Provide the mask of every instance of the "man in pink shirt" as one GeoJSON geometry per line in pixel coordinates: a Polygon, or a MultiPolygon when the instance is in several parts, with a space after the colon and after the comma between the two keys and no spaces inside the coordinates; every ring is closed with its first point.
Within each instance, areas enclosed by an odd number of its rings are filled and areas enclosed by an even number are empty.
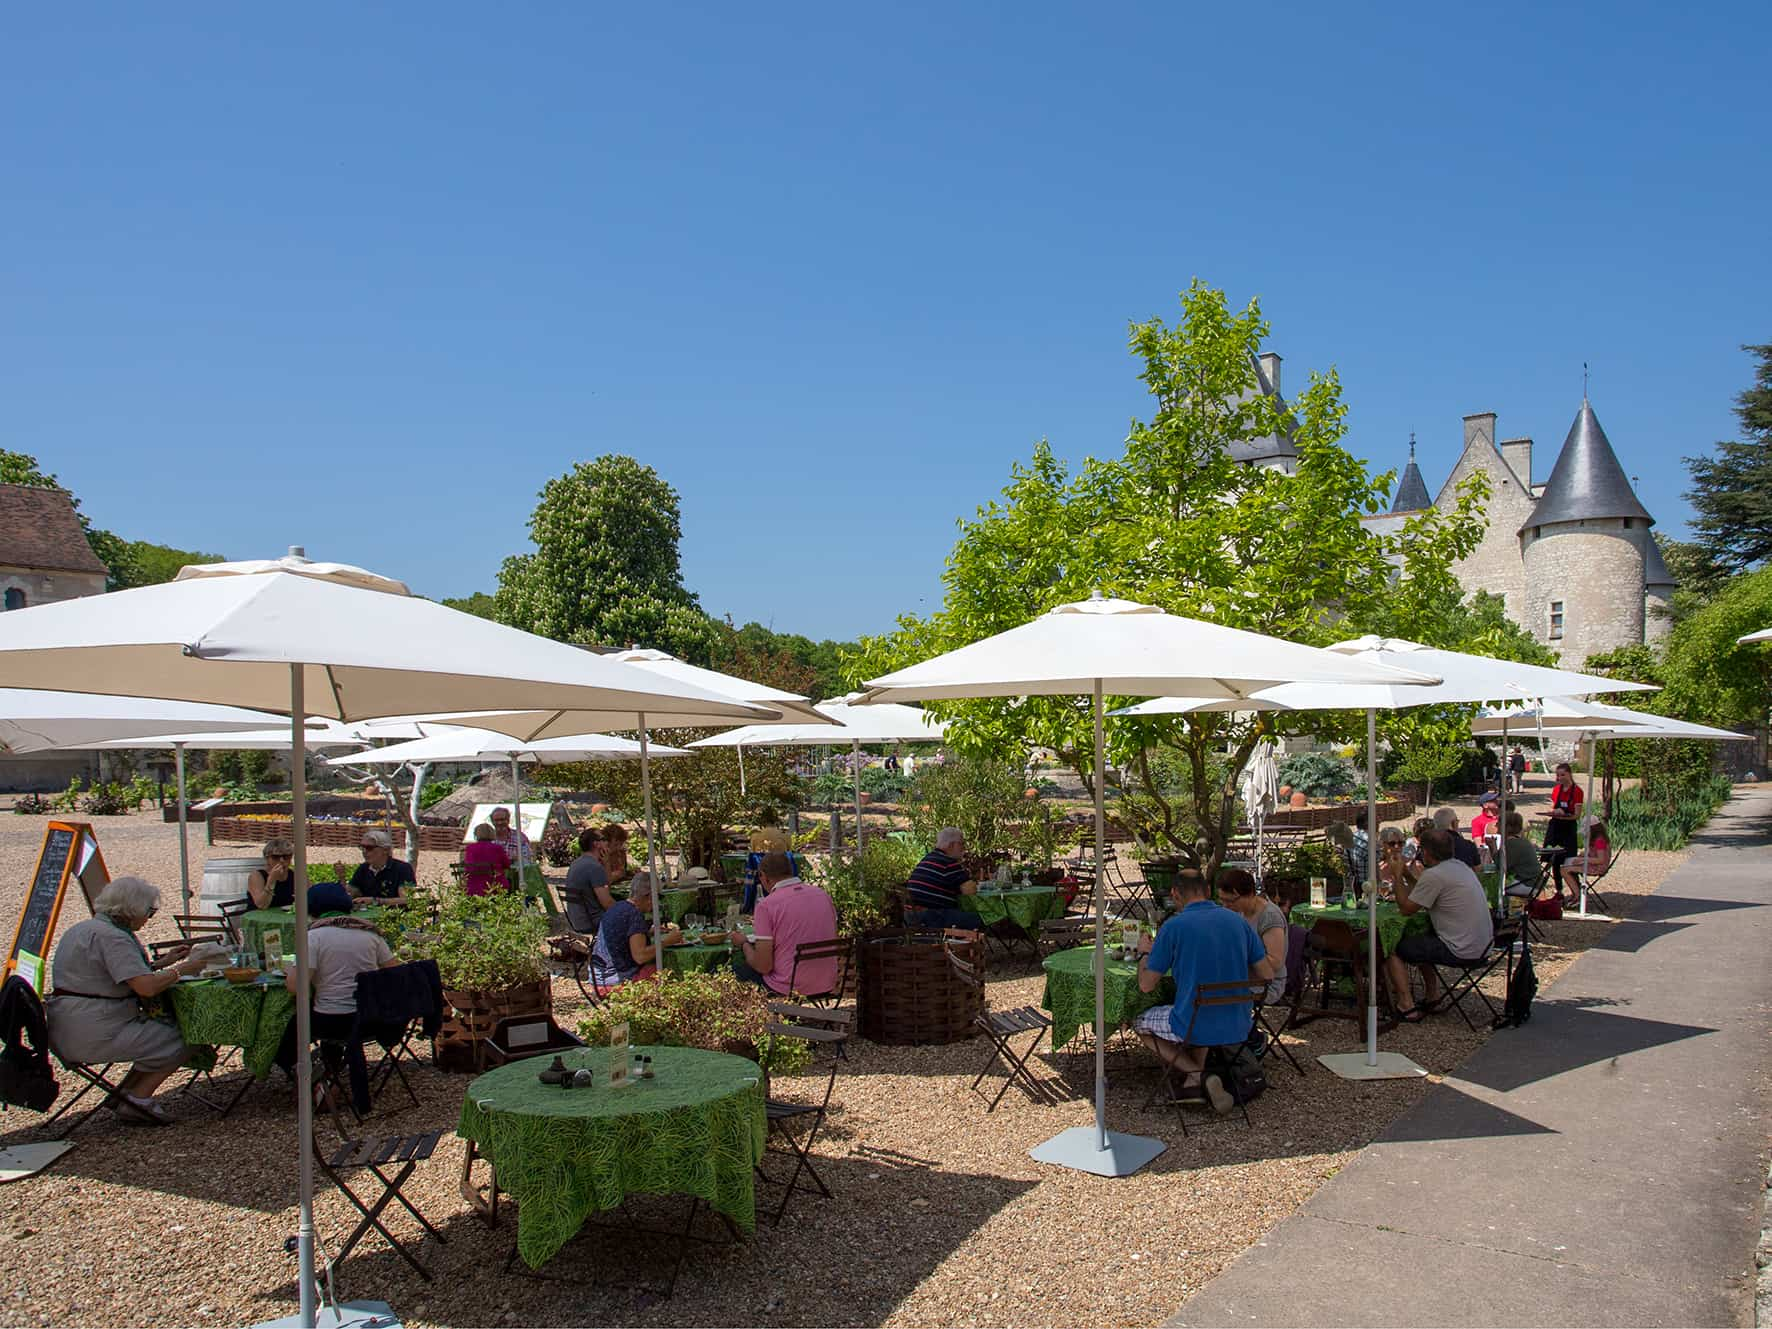
{"type": "Polygon", "coordinates": [[[837,983],[838,967],[835,958],[804,961],[795,974],[795,956],[801,945],[834,940],[837,934],[837,913],[828,893],[797,878],[790,856],[776,850],[763,856],[757,869],[763,895],[754,912],[755,941],[746,941],[741,933],[734,933],[733,969],[741,980],[758,983],[778,995],[787,995],[792,988],[805,997],[825,994],[837,983]]]}

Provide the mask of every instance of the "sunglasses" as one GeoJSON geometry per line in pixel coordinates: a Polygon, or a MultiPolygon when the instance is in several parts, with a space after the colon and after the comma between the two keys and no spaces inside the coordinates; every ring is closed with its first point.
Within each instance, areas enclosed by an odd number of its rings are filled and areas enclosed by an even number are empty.
{"type": "Polygon", "coordinates": [[[293,859],[293,854],[269,854],[265,856],[268,861],[278,861],[291,862],[293,859]]]}
{"type": "Polygon", "coordinates": [[[360,850],[365,853],[380,848],[382,846],[366,844],[360,845],[360,850]]]}

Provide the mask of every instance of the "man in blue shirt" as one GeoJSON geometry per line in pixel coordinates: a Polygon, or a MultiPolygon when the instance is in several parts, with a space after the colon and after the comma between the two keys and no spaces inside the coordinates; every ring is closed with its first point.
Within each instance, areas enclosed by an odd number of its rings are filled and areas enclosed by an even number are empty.
{"type": "Polygon", "coordinates": [[[1230,1111],[1235,1101],[1217,1074],[1203,1075],[1208,1048],[1245,1043],[1252,1026],[1251,1006],[1213,1006],[1194,1011],[1194,996],[1197,985],[1254,980],[1265,982],[1274,976],[1274,968],[1258,935],[1241,914],[1208,900],[1205,880],[1197,871],[1179,873],[1169,895],[1177,911],[1162,925],[1154,941],[1144,938],[1138,979],[1141,992],[1156,992],[1165,974],[1173,974],[1176,990],[1175,1003],[1151,1008],[1139,1016],[1133,1027],[1140,1041],[1172,1069],[1182,1072],[1181,1092],[1185,1096],[1203,1096],[1219,1114],[1230,1111]]]}

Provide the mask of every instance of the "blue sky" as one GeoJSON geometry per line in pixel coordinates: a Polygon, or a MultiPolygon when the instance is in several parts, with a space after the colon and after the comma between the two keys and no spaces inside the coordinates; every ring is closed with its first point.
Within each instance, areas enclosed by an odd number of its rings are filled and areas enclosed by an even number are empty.
{"type": "Polygon", "coordinates": [[[850,636],[935,604],[956,518],[992,496],[1041,436],[1069,458],[1115,451],[1144,400],[1123,344],[1129,319],[1171,315],[1193,276],[1264,304],[1289,385],[1333,364],[1344,379],[1354,451],[1399,466],[1413,430],[1430,487],[1451,467],[1464,413],[1496,410],[1502,434],[1535,437],[1542,480],[1579,404],[1585,359],[1597,413],[1663,531],[1684,532],[1682,457],[1734,432],[1730,403],[1749,378],[1740,342],[1772,341],[1763,55],[1772,30],[1766,6],[1442,7],[1251,6],[204,6],[21,8],[0,47],[0,445],[34,453],[80,495],[94,520],[125,535],[253,558],[293,544],[401,576],[431,596],[491,589],[502,557],[527,547],[526,518],[540,484],[578,459],[621,450],[652,464],[683,493],[685,577],[709,610],[814,635],[850,636]]]}

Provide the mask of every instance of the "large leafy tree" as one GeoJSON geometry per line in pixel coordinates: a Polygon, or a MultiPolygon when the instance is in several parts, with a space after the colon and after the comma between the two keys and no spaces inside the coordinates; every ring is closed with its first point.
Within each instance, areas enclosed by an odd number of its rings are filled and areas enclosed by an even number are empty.
{"type": "Polygon", "coordinates": [[[1687,495],[1697,514],[1692,524],[1698,547],[1712,565],[1729,573],[1761,565],[1772,557],[1772,344],[1743,346],[1756,360],[1753,384],[1738,395],[1735,411],[1744,437],[1738,440],[1717,442],[1714,455],[1685,458],[1694,482],[1687,495]]]}
{"type": "MultiPolygon", "coordinates": [[[[1384,512],[1391,474],[1373,475],[1342,446],[1346,415],[1336,374],[1316,375],[1288,406],[1260,392],[1254,363],[1268,329],[1256,303],[1233,311],[1222,293],[1197,282],[1184,294],[1179,325],[1154,320],[1132,326],[1129,344],[1154,403],[1149,421],[1134,421],[1118,456],[1088,459],[1073,473],[1043,441],[1013,473],[1001,496],[964,523],[944,574],[945,603],[927,618],[904,617],[893,634],[865,640],[849,664],[852,678],[871,677],[996,633],[1097,589],[1228,625],[1318,645],[1367,631],[1458,647],[1469,626],[1452,563],[1473,549],[1483,530],[1481,483],[1466,485],[1452,511],[1419,513],[1389,535],[1376,534],[1360,520],[1384,512]],[[1231,445],[1283,432],[1299,454],[1295,475],[1235,462],[1231,445]]],[[[1256,740],[1276,727],[1276,718],[1210,715],[1110,722],[1110,756],[1127,781],[1122,811],[1138,834],[1217,862],[1231,831],[1237,784],[1256,740]]],[[[1081,698],[1030,698],[1013,702],[973,701],[931,707],[951,720],[950,745],[1004,754],[1049,746],[1092,780],[1088,701],[1081,698]]],[[[1289,717],[1327,735],[1349,733],[1349,716],[1289,717]]],[[[1473,611],[1482,630],[1499,637],[1485,610],[1473,611]]]]}
{"type": "Polygon", "coordinates": [[[496,615],[508,624],[561,641],[615,647],[633,644],[665,650],[698,663],[707,663],[715,629],[682,581],[679,553],[681,526],[679,494],[652,469],[627,456],[612,454],[579,464],[545,485],[529,524],[536,551],[507,558],[500,571],[496,615]]]}

